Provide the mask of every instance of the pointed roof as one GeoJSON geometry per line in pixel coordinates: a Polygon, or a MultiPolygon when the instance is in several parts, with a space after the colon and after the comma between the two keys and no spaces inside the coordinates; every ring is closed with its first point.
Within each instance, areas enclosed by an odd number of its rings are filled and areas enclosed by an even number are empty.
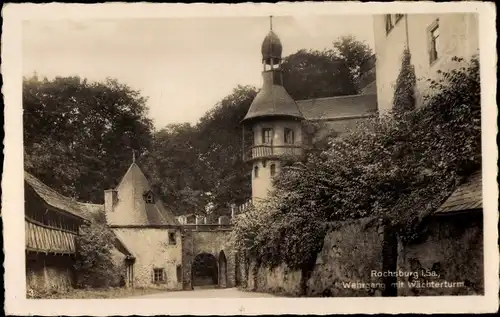
{"type": "Polygon", "coordinates": [[[133,162],[123,177],[116,189],[118,197],[118,201],[113,212],[107,214],[109,225],[176,225],[178,223],[174,216],[165,206],[158,195],[154,195],[154,203],[147,203],[145,199],[145,194],[153,191],[145,175],[137,164],[133,162]]]}
{"type": "Polygon", "coordinates": [[[60,211],[68,213],[79,218],[85,219],[87,220],[91,219],[91,213],[87,205],[94,206],[93,204],[84,204],[77,201],[71,198],[64,196],[48,186],[31,174],[25,171],[24,174],[25,185],[29,186],[46,204],[60,211]]]}
{"type": "Polygon", "coordinates": [[[281,84],[276,84],[281,82],[273,77],[281,75],[279,71],[273,70],[269,71],[263,72],[264,83],[262,89],[260,90],[251,104],[249,109],[243,121],[259,117],[289,117],[301,120],[304,118],[297,104],[281,84]]]}

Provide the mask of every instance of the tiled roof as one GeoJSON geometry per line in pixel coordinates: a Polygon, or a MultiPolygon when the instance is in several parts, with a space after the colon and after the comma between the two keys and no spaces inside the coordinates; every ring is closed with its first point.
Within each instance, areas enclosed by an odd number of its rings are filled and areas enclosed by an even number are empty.
{"type": "Polygon", "coordinates": [[[45,201],[49,205],[55,208],[69,213],[75,216],[89,220],[91,217],[89,210],[85,205],[88,205],[80,203],[75,200],[60,194],[51,188],[29,173],[25,171],[24,175],[25,183],[33,189],[39,197],[45,201]]]}
{"type": "Polygon", "coordinates": [[[481,170],[471,175],[463,184],[458,187],[438,209],[435,213],[443,213],[476,209],[482,209],[482,175],[481,170]]]}
{"type": "Polygon", "coordinates": [[[336,119],[368,115],[374,115],[377,111],[377,95],[351,95],[347,96],[344,96],[321,98],[296,101],[301,112],[307,120],[336,119]]]}
{"type": "Polygon", "coordinates": [[[275,84],[273,76],[280,76],[279,72],[275,71],[265,71],[263,75],[264,82],[263,87],[257,94],[252,102],[248,111],[243,120],[246,120],[259,117],[274,117],[279,116],[294,117],[299,119],[303,119],[303,116],[300,111],[297,104],[281,84],[275,84]]]}

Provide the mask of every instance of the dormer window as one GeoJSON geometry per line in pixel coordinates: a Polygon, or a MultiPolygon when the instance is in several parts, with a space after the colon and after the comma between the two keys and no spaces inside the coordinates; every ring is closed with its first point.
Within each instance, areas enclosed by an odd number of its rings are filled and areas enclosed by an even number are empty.
{"type": "Polygon", "coordinates": [[[154,204],[154,196],[152,192],[150,191],[149,191],[144,195],[145,201],[146,203],[150,204],[154,204]]]}

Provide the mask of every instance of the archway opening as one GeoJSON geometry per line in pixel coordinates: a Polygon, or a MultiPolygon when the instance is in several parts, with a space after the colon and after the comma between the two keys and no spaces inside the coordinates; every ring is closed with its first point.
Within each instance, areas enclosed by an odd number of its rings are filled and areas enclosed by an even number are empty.
{"type": "Polygon", "coordinates": [[[224,251],[221,251],[219,255],[219,286],[222,288],[226,288],[227,286],[227,264],[226,257],[224,251]]]}
{"type": "Polygon", "coordinates": [[[192,266],[192,280],[193,286],[203,286],[218,285],[218,270],[217,259],[212,254],[206,253],[202,253],[197,255],[194,259],[192,266]]]}

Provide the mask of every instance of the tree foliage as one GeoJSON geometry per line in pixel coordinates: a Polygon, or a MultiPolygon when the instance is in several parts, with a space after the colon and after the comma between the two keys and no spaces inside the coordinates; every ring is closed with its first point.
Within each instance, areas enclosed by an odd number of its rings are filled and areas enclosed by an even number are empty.
{"type": "Polygon", "coordinates": [[[362,75],[368,72],[374,65],[367,63],[373,55],[373,52],[369,45],[363,42],[356,40],[356,38],[350,35],[341,37],[333,43],[334,48],[333,49],[334,55],[341,60],[344,61],[349,70],[353,82],[358,89],[360,88],[360,82],[362,75]]]}
{"type": "Polygon", "coordinates": [[[101,288],[122,286],[124,270],[122,266],[115,264],[112,257],[113,243],[115,239],[114,233],[103,223],[93,221],[80,227],[80,234],[76,239],[76,243],[77,257],[75,265],[77,287],[84,288],[101,288]]]}
{"type": "Polygon", "coordinates": [[[326,231],[324,223],[373,216],[384,219],[407,240],[416,238],[420,221],[438,207],[464,178],[480,167],[481,158],[480,137],[480,100],[479,67],[477,59],[473,59],[468,65],[464,65],[463,60],[455,58],[457,69],[443,73],[437,81],[430,80],[431,91],[425,99],[423,107],[409,112],[396,120],[390,116],[361,123],[357,129],[330,141],[330,145],[319,155],[311,155],[304,161],[296,163],[284,169],[275,180],[275,192],[263,209],[272,208],[264,213],[272,219],[250,225],[237,221],[232,241],[244,240],[245,244],[234,244],[239,250],[252,255],[257,262],[272,266],[283,262],[293,268],[303,268],[311,262],[321,248],[326,231]],[[250,252],[248,245],[258,252],[250,252]]]}
{"type": "Polygon", "coordinates": [[[53,80],[41,79],[36,76],[23,79],[24,140],[26,168],[32,173],[50,186],[64,194],[88,202],[102,202],[104,189],[113,187],[123,174],[131,160],[133,149],[139,154],[147,152],[150,146],[152,125],[151,120],[147,118],[146,100],[139,93],[113,79],[109,79],[103,82],[89,82],[78,77],[57,77],[53,80]]]}
{"type": "Polygon", "coordinates": [[[205,114],[196,125],[184,124],[170,125],[156,133],[151,151],[144,160],[147,172],[156,187],[166,202],[174,212],[179,214],[192,213],[205,213],[205,206],[210,203],[214,205],[214,209],[224,209],[228,212],[230,203],[240,204],[247,200],[250,195],[250,173],[242,158],[242,127],[240,122],[244,117],[257,91],[254,87],[246,86],[238,86],[233,92],[205,114]]]}

